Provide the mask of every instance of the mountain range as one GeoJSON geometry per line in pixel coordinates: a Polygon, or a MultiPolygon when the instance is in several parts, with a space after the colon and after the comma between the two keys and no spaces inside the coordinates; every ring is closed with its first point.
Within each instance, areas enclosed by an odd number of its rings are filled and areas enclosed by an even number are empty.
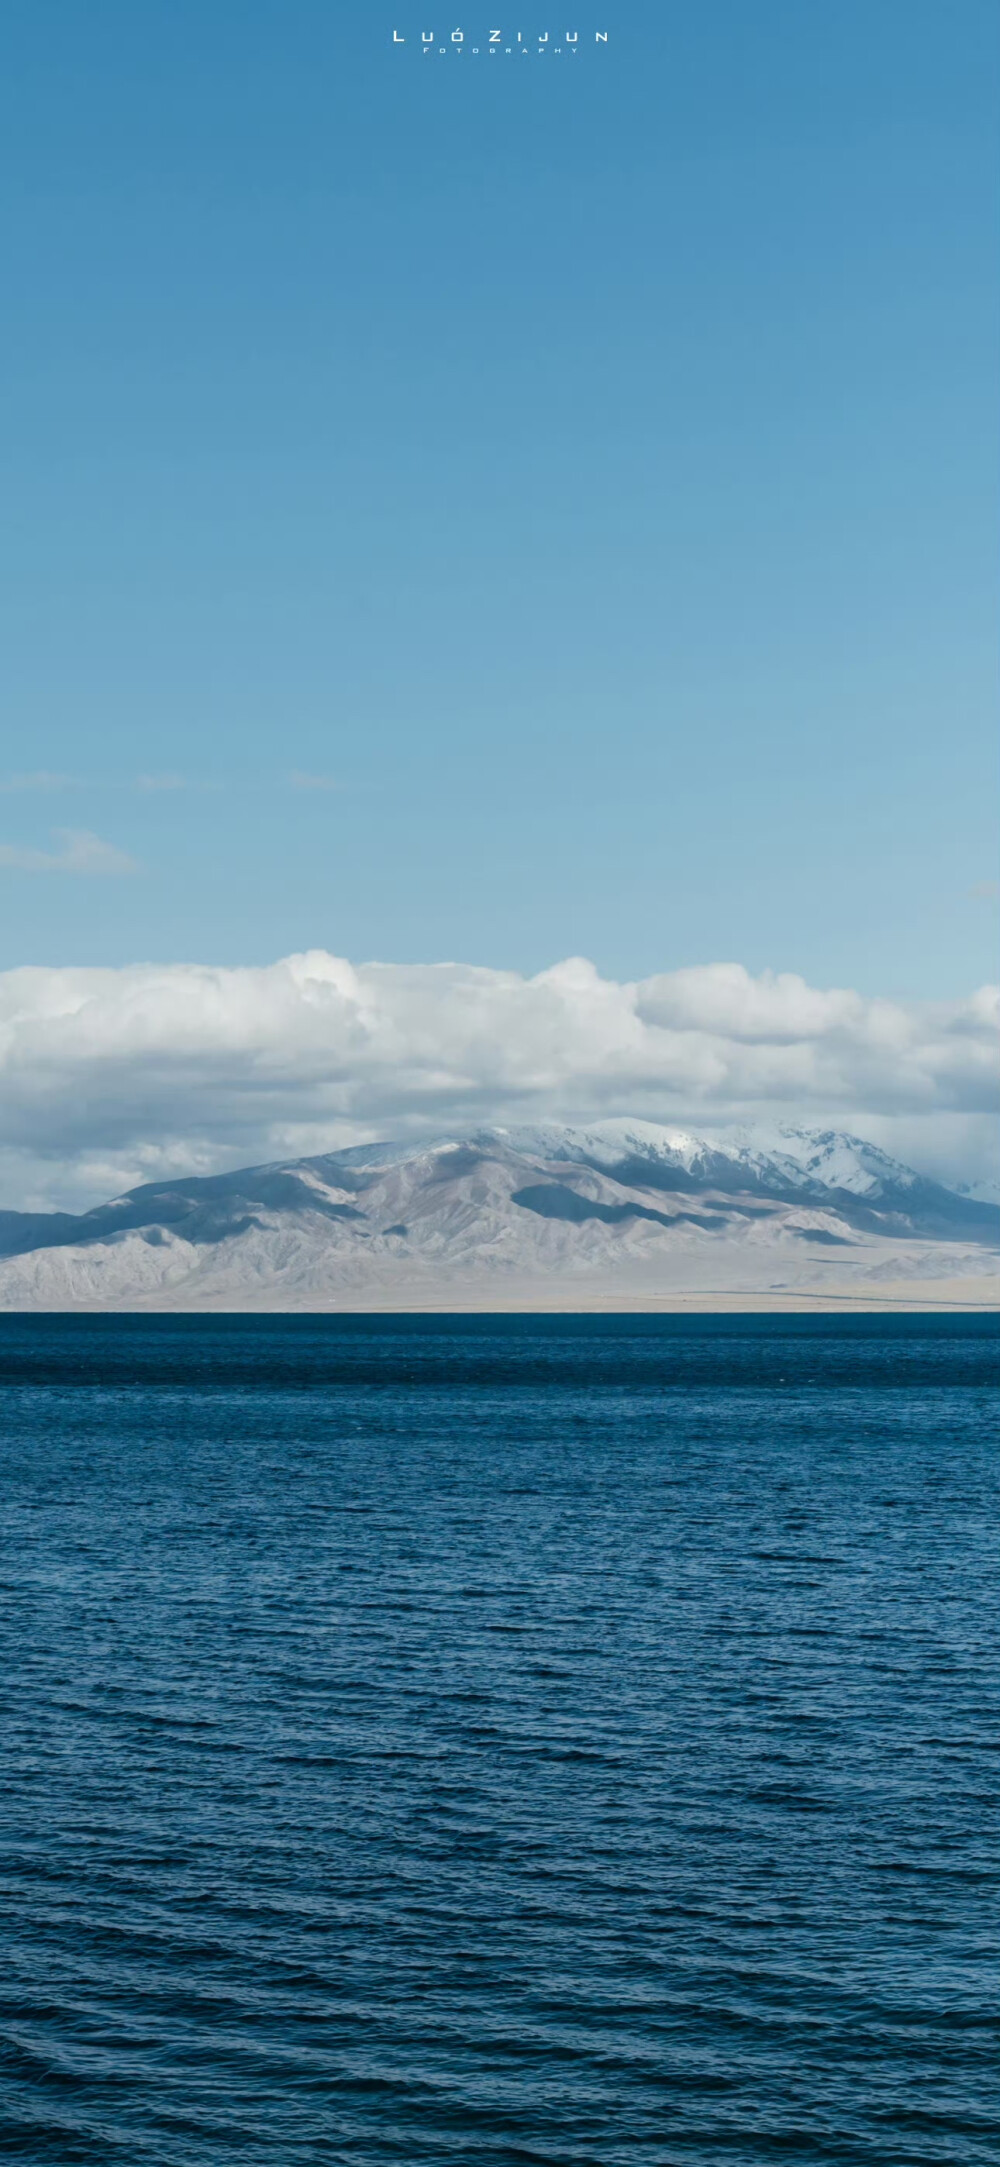
{"type": "Polygon", "coordinates": [[[604,1300],[664,1300],[724,1292],[767,1295],[877,1286],[880,1282],[988,1277],[999,1268],[1000,1208],[928,1180],[862,1139],[839,1132],[801,1129],[732,1130],[705,1137],[643,1121],[616,1119],[581,1127],[487,1128],[425,1144],[381,1143],[215,1175],[141,1185],[83,1214],[0,1212],[0,1309],[304,1309],[595,1306],[604,1300]]]}

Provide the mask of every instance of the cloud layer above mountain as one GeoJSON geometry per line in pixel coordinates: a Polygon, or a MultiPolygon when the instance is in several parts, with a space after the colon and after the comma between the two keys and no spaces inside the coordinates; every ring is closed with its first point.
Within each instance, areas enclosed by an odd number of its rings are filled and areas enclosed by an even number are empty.
{"type": "Polygon", "coordinates": [[[0,1180],[6,1205],[103,1195],[129,1182],[323,1149],[380,1136],[431,1135],[495,1120],[586,1120],[621,1112],[696,1125],[781,1118],[853,1127],[924,1164],[939,1175],[974,1179],[997,1094],[997,989],[986,989],[952,1005],[912,1005],[813,988],[794,975],[751,975],[734,963],[683,969],[631,984],[606,980],[584,959],[567,960],[534,977],[462,965],[352,965],[320,950],[258,969],[142,965],[121,969],[23,969],[0,975],[0,1180]]]}

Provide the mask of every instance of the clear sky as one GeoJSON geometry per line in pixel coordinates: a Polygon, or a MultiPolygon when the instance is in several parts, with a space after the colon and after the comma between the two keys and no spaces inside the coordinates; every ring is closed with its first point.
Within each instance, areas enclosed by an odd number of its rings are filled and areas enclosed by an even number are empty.
{"type": "Polygon", "coordinates": [[[573,952],[620,978],[726,959],[903,997],[958,994],[993,972],[995,817],[998,117],[996,0],[695,0],[496,11],[506,33],[579,28],[577,54],[473,59],[487,15],[463,7],[446,20],[417,0],[8,0],[2,29],[4,755],[0,801],[1,963],[262,962],[303,947],[404,962],[451,958],[530,972],[573,952]],[[459,26],[467,50],[424,62],[413,40],[459,26]]]}

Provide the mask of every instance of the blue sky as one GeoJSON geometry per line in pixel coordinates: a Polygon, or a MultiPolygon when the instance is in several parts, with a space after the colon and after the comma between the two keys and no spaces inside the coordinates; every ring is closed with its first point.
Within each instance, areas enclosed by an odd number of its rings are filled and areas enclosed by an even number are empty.
{"type": "MultiPolygon", "coordinates": [[[[298,948],[415,963],[449,957],[529,972],[578,952],[618,979],[723,959],[904,997],[950,996],[994,974],[995,853],[996,135],[999,22],[994,0],[582,5],[576,58],[423,61],[389,33],[487,24],[479,10],[439,19],[419,1],[206,0],[24,0],[7,8],[0,42],[5,243],[3,757],[0,963],[263,962],[298,948]],[[92,835],[138,868],[128,873],[66,833],[92,835]]],[[[506,29],[562,27],[561,12],[499,10],[506,29]]]]}

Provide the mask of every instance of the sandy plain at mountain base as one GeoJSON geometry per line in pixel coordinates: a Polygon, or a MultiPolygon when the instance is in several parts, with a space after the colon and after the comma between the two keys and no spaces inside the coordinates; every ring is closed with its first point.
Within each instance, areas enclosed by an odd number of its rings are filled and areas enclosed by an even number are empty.
{"type": "Polygon", "coordinates": [[[456,1290],[447,1297],[444,1289],[436,1300],[348,1301],[324,1306],[328,1313],[527,1314],[726,1314],[944,1312],[957,1311],[1000,1314],[1000,1279],[983,1278],[898,1282],[870,1290],[853,1287],[761,1291],[744,1289],[641,1294],[633,1290],[584,1291],[578,1286],[478,1296],[470,1301],[467,1291],[456,1290]]]}
{"type": "Polygon", "coordinates": [[[1000,1281],[995,1278],[955,1279],[932,1281],[903,1281],[868,1290],[857,1287],[774,1290],[743,1289],[642,1294],[632,1290],[588,1291],[585,1295],[578,1286],[471,1300],[457,1292],[451,1300],[380,1303],[344,1303],[337,1308],[354,1313],[431,1313],[726,1314],[946,1312],[957,1311],[1000,1314],[1000,1281]]]}
{"type": "Polygon", "coordinates": [[[563,1284],[469,1288],[468,1283],[429,1289],[399,1287],[381,1297],[345,1293],[338,1299],[277,1299],[262,1292],[234,1302],[221,1294],[193,1299],[181,1290],[171,1296],[99,1303],[85,1300],[58,1304],[59,1309],[108,1314],[413,1315],[585,1314],[590,1315],[713,1314],[974,1313],[1000,1315],[1000,1278],[992,1276],[882,1282],[878,1285],[779,1289],[728,1288],[654,1292],[563,1284]]]}

